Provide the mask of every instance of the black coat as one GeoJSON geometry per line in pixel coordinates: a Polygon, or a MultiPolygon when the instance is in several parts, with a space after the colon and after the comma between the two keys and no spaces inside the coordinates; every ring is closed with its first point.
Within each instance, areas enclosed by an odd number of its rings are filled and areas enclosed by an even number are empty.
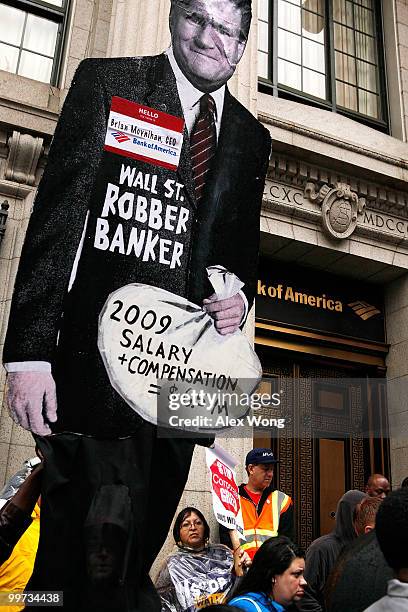
{"type": "MultiPolygon", "coordinates": [[[[14,293],[4,354],[4,361],[49,361],[57,382],[58,406],[57,431],[68,430],[101,436],[115,437],[130,434],[140,427],[142,420],[122,399],[111,386],[96,345],[99,313],[109,293],[131,282],[140,282],[157,286],[199,303],[212,292],[207,280],[205,267],[220,263],[246,283],[243,289],[251,307],[255,292],[257,259],[259,244],[259,219],[263,188],[270,150],[270,137],[266,129],[235,99],[226,91],[218,145],[202,201],[198,210],[195,202],[187,131],[177,173],[145,162],[103,153],[104,138],[112,96],[118,96],[182,118],[182,111],[174,76],[166,56],[140,58],[90,59],[82,62],[75,76],[57,127],[51,148],[47,167],[40,185],[24,245],[14,293]],[[108,180],[117,181],[118,169],[124,163],[146,173],[156,173],[161,187],[168,177],[184,184],[183,204],[189,211],[187,231],[182,238],[184,250],[181,266],[171,269],[138,257],[94,248],[95,225],[100,214],[108,180]],[[89,217],[84,244],[72,290],[67,291],[72,268],[88,211],[89,217]]],[[[124,228],[125,234],[138,224],[132,218],[124,228]]],[[[163,228],[159,235],[165,239],[170,237],[163,228]]]]}
{"type": "Polygon", "coordinates": [[[330,612],[363,612],[367,608],[387,594],[387,584],[395,575],[386,562],[377,540],[375,530],[368,534],[360,536],[356,541],[345,549],[338,560],[327,582],[325,591],[326,609],[330,612]]]}

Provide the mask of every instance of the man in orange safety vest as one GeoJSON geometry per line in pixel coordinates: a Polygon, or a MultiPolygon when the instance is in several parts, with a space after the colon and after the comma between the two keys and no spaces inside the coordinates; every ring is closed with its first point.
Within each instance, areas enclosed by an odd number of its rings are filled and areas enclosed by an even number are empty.
{"type": "MultiPolygon", "coordinates": [[[[241,544],[241,550],[246,551],[252,559],[263,542],[269,538],[284,535],[293,540],[293,503],[291,497],[273,487],[272,482],[275,465],[278,461],[271,450],[267,448],[255,448],[248,453],[246,459],[246,469],[248,476],[248,484],[241,484],[239,488],[241,507],[244,525],[245,542],[241,544]]],[[[220,526],[220,538],[221,542],[231,547],[231,543],[228,530],[220,526]]]]}

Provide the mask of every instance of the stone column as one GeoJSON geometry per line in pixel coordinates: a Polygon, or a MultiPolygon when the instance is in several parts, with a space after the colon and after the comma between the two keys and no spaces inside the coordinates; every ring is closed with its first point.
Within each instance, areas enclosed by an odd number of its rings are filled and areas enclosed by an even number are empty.
{"type": "Polygon", "coordinates": [[[258,79],[257,64],[257,34],[258,30],[257,23],[257,2],[252,2],[253,17],[248,40],[244,54],[240,62],[234,75],[228,85],[231,92],[248,110],[256,116],[257,114],[257,83],[258,79]]]}
{"type": "Polygon", "coordinates": [[[395,0],[395,14],[396,18],[395,29],[395,34],[397,42],[398,53],[399,61],[400,79],[402,103],[403,127],[404,140],[407,141],[408,127],[408,41],[407,37],[408,33],[408,4],[406,0],[395,0]]]}
{"type": "Polygon", "coordinates": [[[107,53],[107,57],[124,56],[130,56],[153,55],[161,52],[169,45],[170,39],[168,24],[170,5],[170,0],[114,0],[113,4],[107,53]]]}
{"type": "Polygon", "coordinates": [[[408,392],[408,273],[387,286],[386,301],[387,340],[390,345],[390,349],[387,360],[388,398],[388,405],[391,457],[392,483],[394,489],[399,487],[402,481],[408,474],[408,408],[406,400],[408,392]]]}

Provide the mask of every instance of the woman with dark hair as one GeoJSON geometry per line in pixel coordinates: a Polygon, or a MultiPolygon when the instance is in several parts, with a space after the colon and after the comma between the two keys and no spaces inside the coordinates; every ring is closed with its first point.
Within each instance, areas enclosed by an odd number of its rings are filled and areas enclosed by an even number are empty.
{"type": "MultiPolygon", "coordinates": [[[[155,585],[162,601],[162,612],[193,612],[206,606],[224,601],[234,582],[234,557],[229,548],[221,544],[209,544],[210,532],[209,525],[201,512],[194,507],[187,507],[180,512],[175,521],[173,529],[173,536],[178,548],[176,552],[169,555],[157,578],[155,585]]],[[[246,554],[237,551],[235,569],[250,561],[246,554]]]]}
{"type": "Polygon", "coordinates": [[[198,509],[191,507],[186,507],[177,515],[173,528],[173,537],[176,543],[180,547],[195,549],[195,550],[204,548],[208,543],[210,535],[210,528],[203,514],[198,509]]]}
{"type": "Polygon", "coordinates": [[[249,571],[243,579],[229,602],[230,605],[249,612],[280,612],[290,609],[291,605],[303,597],[306,583],[303,577],[304,565],[304,556],[300,549],[287,538],[282,536],[266,540],[256,553],[249,571]]]}

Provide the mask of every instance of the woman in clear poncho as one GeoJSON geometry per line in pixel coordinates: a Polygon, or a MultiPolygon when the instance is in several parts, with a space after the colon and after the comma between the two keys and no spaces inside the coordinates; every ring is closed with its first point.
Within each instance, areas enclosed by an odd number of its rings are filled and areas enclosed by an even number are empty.
{"type": "MultiPolygon", "coordinates": [[[[210,531],[208,523],[200,511],[192,507],[187,507],[180,512],[175,521],[173,529],[173,536],[178,548],[176,552],[170,554],[158,575],[155,585],[162,600],[162,612],[194,612],[212,604],[223,602],[233,586],[235,578],[234,569],[234,555],[229,548],[221,544],[209,544],[210,531]]],[[[238,573],[241,567],[251,562],[246,554],[238,553],[235,556],[235,569],[238,573]]]]}

